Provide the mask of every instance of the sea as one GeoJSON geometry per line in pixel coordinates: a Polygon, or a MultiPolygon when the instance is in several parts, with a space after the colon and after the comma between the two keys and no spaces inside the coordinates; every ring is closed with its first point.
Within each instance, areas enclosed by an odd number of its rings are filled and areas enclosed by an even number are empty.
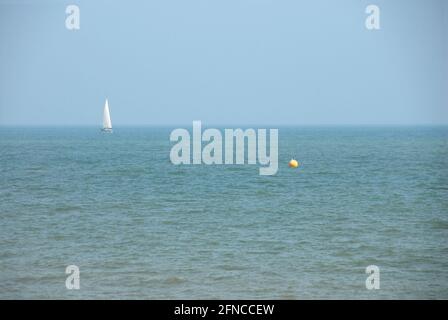
{"type": "Polygon", "coordinates": [[[172,127],[116,127],[111,135],[103,133],[96,127],[0,127],[0,299],[448,299],[448,127],[444,126],[311,126],[307,127],[279,127],[279,170],[275,176],[259,176],[259,165],[172,165],[169,156],[173,143],[169,140],[172,127]],[[68,289],[70,273],[65,273],[71,264],[79,269],[79,289],[68,289]],[[366,285],[372,279],[368,266],[377,266],[375,289],[366,285]],[[295,169],[287,167],[291,158],[297,159],[301,165],[295,169]]]}

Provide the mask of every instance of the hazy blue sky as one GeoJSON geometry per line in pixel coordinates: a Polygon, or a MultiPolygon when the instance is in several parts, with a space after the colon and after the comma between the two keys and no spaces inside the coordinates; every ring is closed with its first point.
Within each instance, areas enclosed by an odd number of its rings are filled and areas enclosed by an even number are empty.
{"type": "Polygon", "coordinates": [[[76,124],[101,125],[104,100],[109,97],[112,119],[114,126],[137,124],[191,124],[191,120],[201,120],[207,124],[419,124],[448,123],[448,0],[406,0],[326,0],[172,0],[122,1],[0,0],[0,124],[42,125],[47,124],[71,125],[76,124]],[[368,31],[364,26],[367,4],[377,4],[381,10],[381,31],[368,31]],[[65,28],[65,7],[70,4],[78,4],[81,12],[81,30],[70,31],[65,28]]]}

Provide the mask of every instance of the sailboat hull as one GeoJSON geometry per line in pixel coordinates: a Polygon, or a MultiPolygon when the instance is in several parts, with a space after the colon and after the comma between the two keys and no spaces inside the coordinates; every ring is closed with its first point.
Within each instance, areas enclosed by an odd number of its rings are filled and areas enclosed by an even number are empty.
{"type": "Polygon", "coordinates": [[[100,130],[103,132],[106,133],[112,133],[113,132],[112,128],[104,128],[100,130]]]}

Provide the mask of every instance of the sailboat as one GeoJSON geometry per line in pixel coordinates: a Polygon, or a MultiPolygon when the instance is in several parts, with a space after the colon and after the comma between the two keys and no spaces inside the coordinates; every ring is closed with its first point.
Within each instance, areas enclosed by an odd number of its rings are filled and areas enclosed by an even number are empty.
{"type": "Polygon", "coordinates": [[[106,98],[104,109],[103,112],[103,127],[102,131],[111,133],[112,131],[112,126],[111,121],[109,108],[108,101],[106,98]]]}

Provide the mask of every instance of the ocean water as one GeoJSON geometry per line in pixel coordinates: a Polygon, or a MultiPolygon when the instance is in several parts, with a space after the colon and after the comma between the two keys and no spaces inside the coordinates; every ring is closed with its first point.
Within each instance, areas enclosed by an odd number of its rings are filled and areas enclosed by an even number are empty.
{"type": "Polygon", "coordinates": [[[225,165],[172,165],[169,159],[171,128],[116,128],[114,134],[103,134],[93,127],[71,128],[0,128],[0,298],[61,299],[228,299],[332,299],[336,298],[373,299],[448,298],[448,127],[327,127],[279,128],[279,172],[274,176],[259,176],[258,165],[233,166],[225,165]],[[72,263],[80,268],[80,290],[67,290],[65,268],[72,263]],[[365,268],[376,264],[380,269],[380,290],[367,290],[365,268]],[[292,156],[302,164],[298,169],[291,169],[286,165],[292,156]]]}

